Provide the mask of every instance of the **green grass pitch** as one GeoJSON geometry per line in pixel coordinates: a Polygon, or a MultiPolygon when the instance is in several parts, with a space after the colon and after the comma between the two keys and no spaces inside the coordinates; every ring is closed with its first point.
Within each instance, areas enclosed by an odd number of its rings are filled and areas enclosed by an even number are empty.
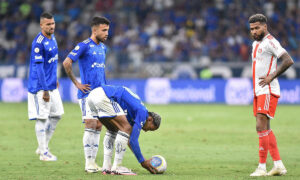
{"type": "MultiPolygon", "coordinates": [[[[281,177],[250,178],[249,174],[256,168],[258,161],[258,139],[255,129],[255,120],[252,114],[252,106],[200,105],[147,105],[149,110],[158,112],[162,117],[162,123],[160,129],[155,132],[141,132],[140,143],[143,154],[147,158],[157,154],[164,156],[168,164],[167,171],[161,175],[151,175],[139,165],[132,152],[128,148],[123,161],[123,165],[134,170],[139,175],[134,177],[114,176],[97,174],[85,174],[84,169],[84,160],[82,143],[83,127],[79,106],[75,104],[64,103],[65,114],[59,124],[50,144],[51,152],[59,157],[57,162],[40,162],[35,152],[37,145],[34,129],[35,122],[27,120],[27,103],[0,103],[0,179],[68,179],[73,180],[98,179],[214,179],[300,179],[300,130],[299,106],[279,105],[274,119],[271,123],[271,127],[276,135],[280,153],[288,172],[287,176],[281,177]]],[[[102,166],[102,142],[105,128],[102,129],[100,146],[97,158],[97,163],[102,166]]],[[[268,158],[267,169],[271,169],[273,165],[270,155],[268,158]]]]}

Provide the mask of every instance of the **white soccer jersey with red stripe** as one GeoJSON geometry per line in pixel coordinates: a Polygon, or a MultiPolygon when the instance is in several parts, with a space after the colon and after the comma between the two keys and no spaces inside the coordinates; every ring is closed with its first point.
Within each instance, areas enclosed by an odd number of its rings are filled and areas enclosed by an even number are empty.
{"type": "Polygon", "coordinates": [[[276,71],[277,67],[277,60],[282,54],[286,52],[286,51],[280,44],[272,35],[268,34],[261,40],[263,41],[254,41],[252,45],[252,60],[253,80],[254,96],[258,96],[264,94],[271,94],[275,95],[279,97],[280,95],[280,87],[277,78],[273,80],[270,84],[263,87],[259,85],[259,77],[267,76],[268,75],[276,71]]]}

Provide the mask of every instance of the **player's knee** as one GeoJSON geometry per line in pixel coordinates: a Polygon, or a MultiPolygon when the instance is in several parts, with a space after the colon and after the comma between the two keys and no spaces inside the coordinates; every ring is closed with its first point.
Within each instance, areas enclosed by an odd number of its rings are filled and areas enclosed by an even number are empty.
{"type": "Polygon", "coordinates": [[[256,131],[259,132],[269,129],[268,128],[267,126],[260,125],[256,125],[256,131]]]}
{"type": "Polygon", "coordinates": [[[86,119],[85,122],[85,128],[87,128],[96,129],[97,127],[97,120],[95,119],[86,119]]]}
{"type": "Polygon", "coordinates": [[[127,133],[127,134],[131,134],[131,130],[132,128],[130,124],[128,123],[126,123],[122,125],[122,130],[120,127],[120,130],[127,133]]]}

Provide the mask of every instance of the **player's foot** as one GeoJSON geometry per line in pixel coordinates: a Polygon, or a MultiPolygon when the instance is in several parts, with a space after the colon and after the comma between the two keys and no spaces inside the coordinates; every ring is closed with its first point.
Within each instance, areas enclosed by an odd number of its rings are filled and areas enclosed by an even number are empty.
{"type": "Polygon", "coordinates": [[[95,162],[93,163],[95,168],[96,168],[97,172],[100,171],[102,171],[102,168],[95,163],[97,162],[95,162]]]}
{"type": "Polygon", "coordinates": [[[112,172],[110,170],[104,169],[102,171],[103,176],[104,175],[112,174],[112,172]]]}
{"type": "Polygon", "coordinates": [[[94,163],[91,162],[91,163],[86,164],[85,168],[85,172],[90,173],[97,173],[98,172],[96,167],[95,167],[94,163]]]}
{"type": "Polygon", "coordinates": [[[40,149],[38,147],[35,152],[35,154],[40,155],[41,153],[40,149]]]}
{"type": "Polygon", "coordinates": [[[287,172],[286,168],[284,166],[282,167],[275,167],[275,166],[271,169],[273,170],[271,170],[266,174],[269,176],[278,176],[285,175],[287,172]]]}
{"type": "Polygon", "coordinates": [[[43,161],[57,161],[57,157],[48,152],[44,152],[46,153],[40,155],[40,160],[43,161]]]}
{"type": "Polygon", "coordinates": [[[252,176],[266,176],[267,174],[267,173],[266,169],[264,169],[259,167],[251,174],[249,175],[252,176]]]}
{"type": "Polygon", "coordinates": [[[129,169],[125,167],[121,166],[118,167],[114,170],[112,170],[111,174],[118,175],[137,175],[137,174],[133,172],[129,169]]]}

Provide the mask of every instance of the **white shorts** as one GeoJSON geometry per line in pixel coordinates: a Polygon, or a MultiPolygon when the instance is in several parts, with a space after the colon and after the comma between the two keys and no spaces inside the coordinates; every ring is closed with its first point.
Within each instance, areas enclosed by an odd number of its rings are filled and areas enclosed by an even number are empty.
{"type": "Polygon", "coordinates": [[[87,119],[97,119],[97,117],[93,117],[93,116],[88,103],[87,102],[87,98],[81,98],[83,99],[79,99],[79,104],[82,114],[82,122],[85,123],[83,122],[87,119]]]}
{"type": "Polygon", "coordinates": [[[98,87],[98,88],[92,90],[87,98],[87,101],[91,110],[93,117],[103,118],[108,117],[114,117],[122,115],[125,115],[123,110],[120,106],[119,104],[114,101],[109,99],[106,95],[102,87],[98,87]]]}
{"type": "Polygon", "coordinates": [[[59,93],[58,89],[53,89],[55,90],[49,91],[50,98],[50,102],[45,102],[43,99],[43,95],[44,91],[42,90],[39,91],[35,94],[28,92],[28,115],[30,120],[42,119],[46,119],[50,116],[51,117],[55,117],[60,116],[65,113],[64,112],[62,101],[59,93]]]}

